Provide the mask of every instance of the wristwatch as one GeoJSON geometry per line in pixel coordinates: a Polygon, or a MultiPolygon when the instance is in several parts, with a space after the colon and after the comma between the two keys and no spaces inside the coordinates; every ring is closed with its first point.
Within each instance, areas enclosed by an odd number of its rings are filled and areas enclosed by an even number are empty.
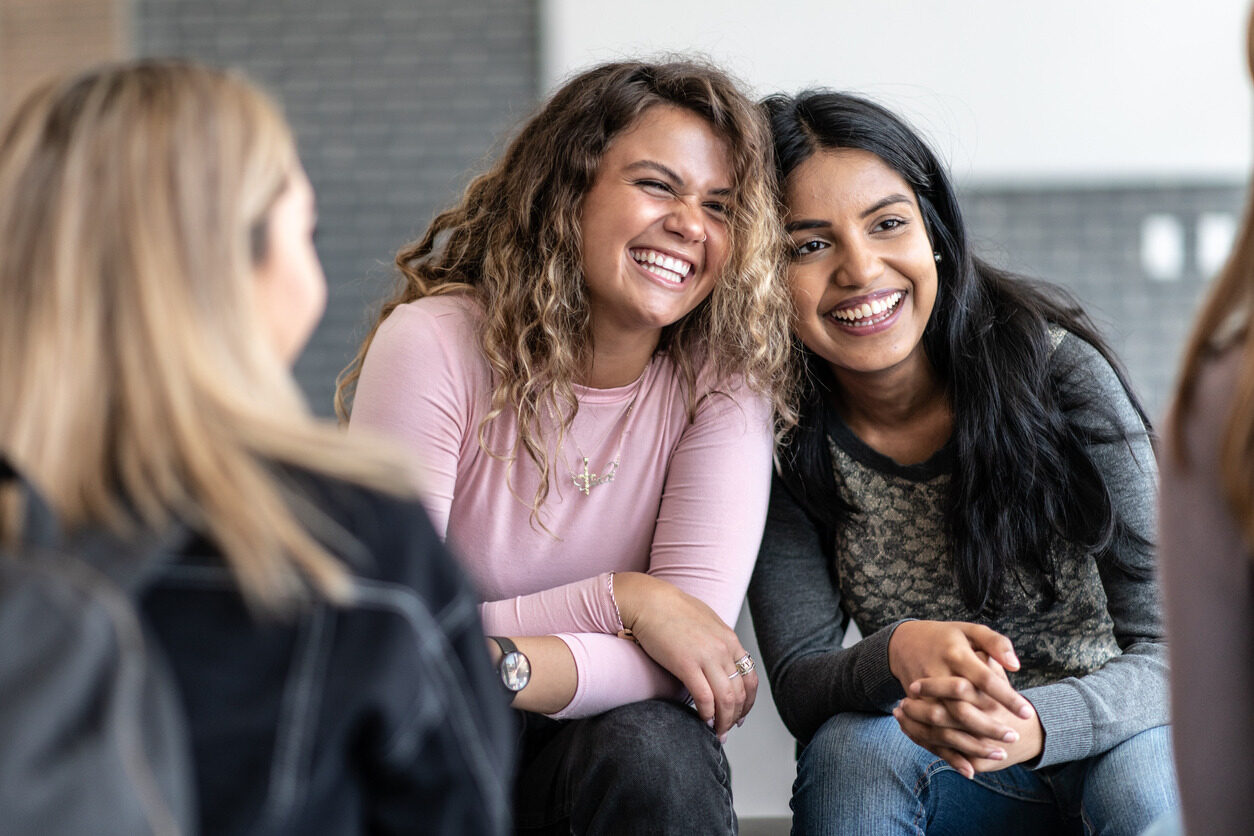
{"type": "Polygon", "coordinates": [[[505,637],[489,636],[499,646],[503,654],[498,666],[500,677],[505,688],[512,696],[526,687],[530,680],[531,672],[531,666],[528,657],[519,650],[512,640],[505,637]]]}

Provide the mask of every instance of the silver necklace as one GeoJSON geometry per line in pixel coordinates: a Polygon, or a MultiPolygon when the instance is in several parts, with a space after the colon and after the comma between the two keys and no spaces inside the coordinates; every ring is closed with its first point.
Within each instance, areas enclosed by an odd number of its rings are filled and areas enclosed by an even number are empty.
{"type": "Polygon", "coordinates": [[[638,400],[644,377],[642,373],[632,398],[621,417],[612,424],[610,428],[592,449],[599,448],[616,426],[621,425],[616,451],[613,459],[600,474],[591,471],[589,457],[584,455],[579,444],[575,441],[576,449],[582,462],[582,469],[578,471],[569,468],[569,462],[567,465],[573,484],[582,495],[589,496],[593,487],[613,482],[619,467],[622,450],[627,436],[628,420],[638,400]]]}

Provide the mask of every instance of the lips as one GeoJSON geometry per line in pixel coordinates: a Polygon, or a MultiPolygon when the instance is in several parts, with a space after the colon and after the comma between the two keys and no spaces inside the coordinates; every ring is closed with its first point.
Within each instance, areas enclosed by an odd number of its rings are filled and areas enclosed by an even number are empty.
{"type": "Polygon", "coordinates": [[[846,301],[826,314],[842,326],[854,328],[868,328],[885,322],[895,314],[905,296],[905,291],[896,290],[846,301]]]}
{"type": "Polygon", "coordinates": [[[656,250],[645,248],[634,248],[629,250],[631,257],[645,270],[655,277],[664,282],[677,285],[681,283],[693,273],[694,269],[693,263],[678,257],[656,250]]]}

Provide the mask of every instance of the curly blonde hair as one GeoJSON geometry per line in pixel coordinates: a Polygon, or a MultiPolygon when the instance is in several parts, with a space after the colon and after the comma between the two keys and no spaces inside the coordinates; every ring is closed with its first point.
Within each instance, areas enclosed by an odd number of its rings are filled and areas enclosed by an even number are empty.
{"type": "Polygon", "coordinates": [[[631,127],[646,109],[661,104],[677,106],[701,116],[729,146],[733,176],[728,218],[729,257],[709,297],[679,321],[663,329],[657,350],[667,352],[687,393],[690,418],[697,406],[696,376],[708,374],[716,387],[736,378],[773,401],[778,436],[795,423],[790,332],[791,307],[784,282],[785,242],[775,188],[771,137],[761,113],[726,74],[714,67],[690,61],[648,63],[631,61],[599,65],[570,79],[525,123],[490,170],[472,180],[458,205],[438,215],[421,238],[401,249],[396,258],[402,281],[396,293],[384,302],[356,356],[338,378],[336,412],[346,420],[361,367],[379,325],[397,306],[428,296],[457,293],[471,296],[485,313],[479,340],[495,381],[489,410],[479,428],[479,442],[490,455],[517,458],[520,449],[539,467],[540,483],[532,504],[533,516],[548,496],[551,468],[541,430],[545,416],[560,416],[559,435],[567,431],[578,407],[572,383],[585,371],[592,344],[590,308],[584,280],[580,220],[582,201],[594,182],[601,158],[615,137],[631,127]],[[485,426],[508,409],[517,415],[518,433],[513,449],[505,455],[486,449],[485,426]]]}

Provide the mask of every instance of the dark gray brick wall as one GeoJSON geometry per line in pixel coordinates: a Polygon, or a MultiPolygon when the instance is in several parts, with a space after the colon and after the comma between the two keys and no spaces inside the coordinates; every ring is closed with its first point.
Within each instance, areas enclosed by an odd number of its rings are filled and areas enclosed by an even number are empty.
{"type": "Polygon", "coordinates": [[[181,56],[244,69],[280,99],[297,135],[306,168],[317,191],[320,217],[318,247],[329,282],[328,312],[295,370],[316,412],[330,415],[335,376],[350,358],[364,332],[368,308],[391,288],[391,259],[401,244],[423,231],[433,215],[457,197],[473,170],[479,170],[502,136],[533,108],[538,83],[537,14],[534,0],[152,0],[135,0],[135,39],[140,55],[181,56]]]}
{"type": "Polygon", "coordinates": [[[1086,307],[1126,365],[1134,386],[1155,421],[1161,418],[1176,375],[1180,351],[1210,279],[1198,265],[1197,223],[1204,213],[1228,213],[1238,224],[1244,204],[1244,183],[1224,184],[1064,188],[1026,186],[964,189],[961,199],[974,249],[991,263],[1023,274],[1059,283],[1073,292],[1086,307]],[[1141,259],[1142,224],[1148,216],[1161,214],[1176,219],[1183,234],[1184,267],[1177,279],[1164,280],[1151,277],[1141,259]]]}

